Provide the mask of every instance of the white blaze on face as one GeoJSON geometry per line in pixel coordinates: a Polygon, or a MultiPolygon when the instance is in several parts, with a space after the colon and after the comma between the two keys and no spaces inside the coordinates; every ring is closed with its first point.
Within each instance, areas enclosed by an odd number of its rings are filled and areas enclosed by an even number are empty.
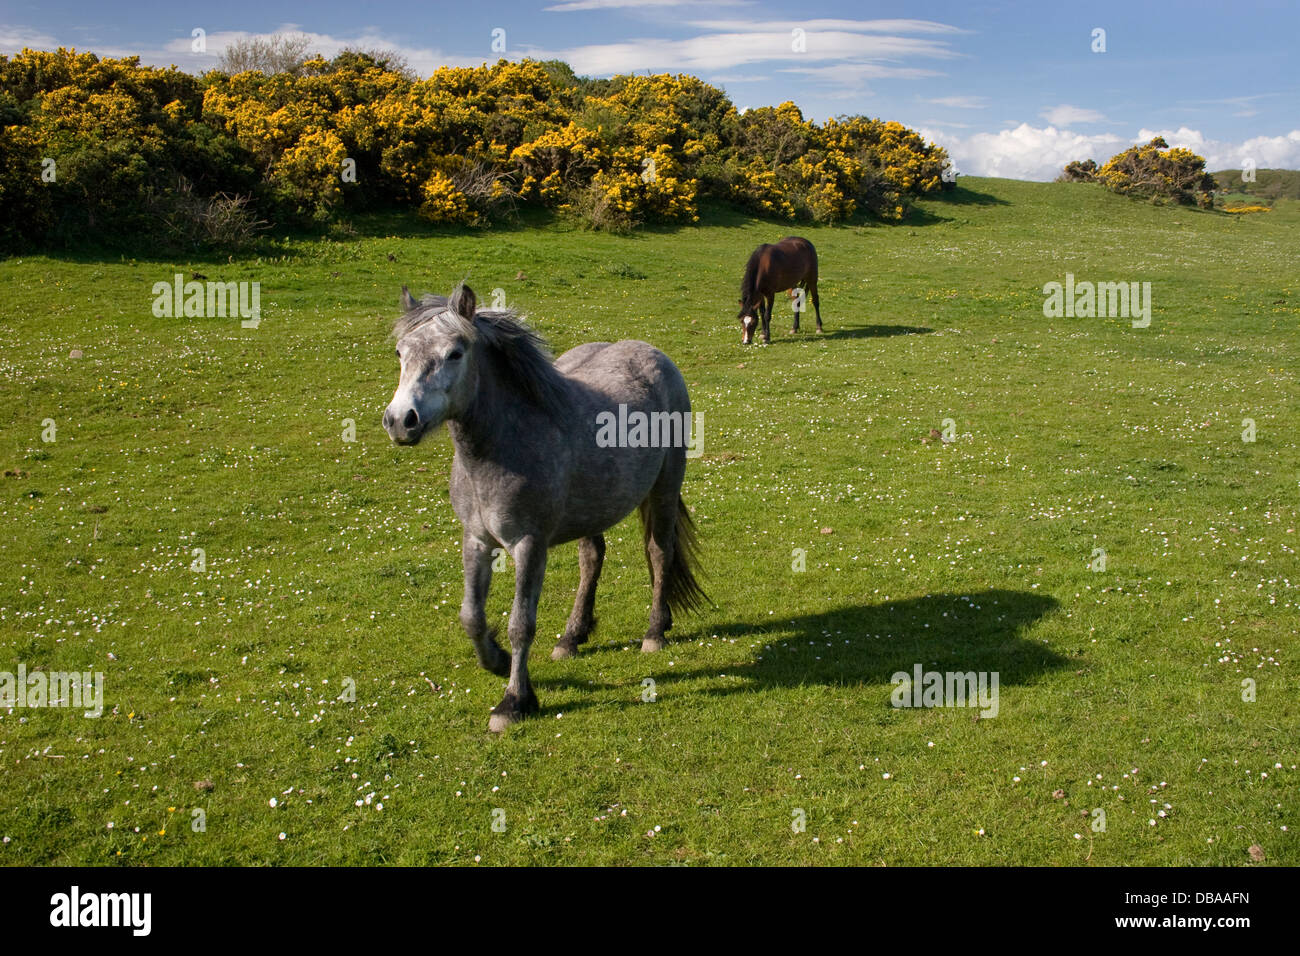
{"type": "Polygon", "coordinates": [[[757,318],[747,315],[742,318],[743,333],[742,331],[742,342],[749,342],[757,326],[757,318]]]}
{"type": "Polygon", "coordinates": [[[396,422],[403,423],[408,412],[414,410],[417,414],[419,423],[426,426],[432,426],[440,424],[445,415],[447,400],[447,393],[433,386],[430,381],[417,375],[404,375],[389,406],[396,422]]]}
{"type": "Polygon", "coordinates": [[[449,412],[449,388],[457,379],[460,371],[458,358],[449,364],[446,353],[455,351],[450,345],[442,348],[432,347],[403,349],[398,353],[402,355],[399,384],[384,416],[384,424],[390,435],[399,442],[415,441],[424,432],[441,424],[449,412]]]}

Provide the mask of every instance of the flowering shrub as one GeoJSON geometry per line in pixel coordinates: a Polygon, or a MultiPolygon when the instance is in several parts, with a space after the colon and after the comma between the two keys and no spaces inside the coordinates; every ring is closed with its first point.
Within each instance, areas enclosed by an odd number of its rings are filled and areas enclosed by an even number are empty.
{"type": "Polygon", "coordinates": [[[1066,165],[1058,181],[1069,182],[1095,182],[1097,177],[1097,163],[1091,159],[1083,161],[1072,161],[1066,165]]]}
{"type": "Polygon", "coordinates": [[[292,207],[295,215],[321,220],[328,220],[330,212],[342,198],[341,169],[346,150],[339,136],[332,130],[313,130],[304,134],[273,163],[270,178],[285,205],[292,207]]]}
{"type": "Polygon", "coordinates": [[[1170,200],[1182,204],[1194,204],[1208,209],[1213,203],[1213,190],[1218,188],[1214,178],[1205,171],[1205,159],[1184,148],[1170,148],[1163,138],[1157,137],[1142,146],[1135,146],[1111,158],[1096,174],[1096,179],[1111,190],[1127,195],[1160,200],[1170,200]]]}
{"type": "Polygon", "coordinates": [[[558,205],[567,187],[579,187],[589,182],[605,158],[600,146],[598,134],[582,128],[570,121],[564,128],[548,130],[530,142],[517,147],[510,156],[510,163],[523,177],[519,191],[521,197],[525,199],[535,198],[546,206],[558,205]]]}
{"type": "Polygon", "coordinates": [[[463,193],[458,190],[449,176],[439,170],[434,170],[421,188],[422,202],[419,212],[423,218],[436,223],[468,223],[474,221],[474,217],[470,210],[468,201],[463,193]]]}
{"type": "MultiPolygon", "coordinates": [[[[206,235],[206,230],[162,228],[162,221],[226,221],[203,212],[207,201],[249,215],[239,236],[262,217],[276,222],[328,222],[349,208],[411,206],[432,222],[485,224],[511,214],[518,203],[574,212],[599,228],[629,228],[637,222],[695,222],[701,196],[731,201],[768,217],[834,223],[864,212],[886,219],[903,218],[909,199],[938,189],[946,154],[901,125],[858,116],[812,124],[792,102],[739,113],[722,91],[689,75],[624,76],[595,80],[577,78],[564,63],[530,61],[438,70],[425,80],[361,50],[306,58],[277,73],[211,71],[202,77],[139,65],[138,58],[104,59],[87,53],[26,51],[0,62],[0,243],[46,239],[206,235]],[[46,158],[54,159],[56,174],[42,179],[46,158]]],[[[1167,163],[1177,168],[1183,160],[1172,150],[1167,163]]]]}

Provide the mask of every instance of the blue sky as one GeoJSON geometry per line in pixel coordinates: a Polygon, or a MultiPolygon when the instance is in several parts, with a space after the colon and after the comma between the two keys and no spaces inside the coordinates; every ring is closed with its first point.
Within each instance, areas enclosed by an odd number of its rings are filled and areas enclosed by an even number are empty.
{"type": "Polygon", "coordinates": [[[505,2],[284,3],[229,0],[221,4],[148,0],[117,10],[101,1],[68,3],[7,0],[0,8],[0,52],[65,45],[109,55],[139,54],[145,62],[202,72],[232,38],[295,30],[310,35],[314,48],[328,54],[351,44],[399,49],[422,75],[443,64],[470,65],[495,61],[493,30],[504,31],[505,57],[565,58],[581,74],[600,76],[621,72],[689,72],[725,89],[739,108],[795,101],[812,120],[850,112],[899,120],[949,148],[961,173],[1051,179],[1068,159],[1091,157],[1100,160],[1155,133],[1205,154],[1212,169],[1242,165],[1300,167],[1300,59],[1293,50],[1300,36],[1300,2],[1199,3],[1092,2],[1087,4],[944,2],[895,3],[746,0],[544,0],[505,2]],[[191,31],[206,30],[207,54],[191,52],[191,31]],[[1104,30],[1105,52],[1093,51],[1097,29],[1104,30]]]}

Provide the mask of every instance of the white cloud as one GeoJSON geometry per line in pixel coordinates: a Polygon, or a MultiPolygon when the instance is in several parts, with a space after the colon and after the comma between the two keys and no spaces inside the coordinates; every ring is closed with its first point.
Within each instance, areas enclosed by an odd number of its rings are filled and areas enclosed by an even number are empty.
{"type": "Polygon", "coordinates": [[[972,175],[1043,181],[1054,179],[1069,161],[1095,158],[1099,163],[1131,144],[1124,137],[1113,134],[1086,135],[1054,127],[1036,128],[1022,122],[1018,127],[994,133],[978,133],[965,137],[921,130],[922,134],[947,149],[958,172],[972,175]]]}
{"type": "Polygon", "coordinates": [[[692,21],[691,25],[703,29],[727,31],[782,31],[788,34],[793,28],[800,28],[810,33],[815,31],[832,30],[855,32],[902,33],[934,33],[959,34],[969,32],[957,27],[933,21],[905,19],[852,20],[823,18],[808,20],[770,21],[744,20],[740,19],[692,21]]]}
{"type": "Polygon", "coordinates": [[[1170,146],[1186,148],[1206,158],[1208,170],[1235,169],[1242,168],[1244,160],[1253,160],[1257,168],[1277,168],[1300,169],[1300,128],[1278,136],[1257,136],[1238,143],[1233,143],[1208,139],[1199,131],[1182,127],[1175,131],[1141,129],[1137,142],[1146,142],[1161,135],[1170,146]]]}
{"type": "Polygon", "coordinates": [[[1048,121],[1052,126],[1067,127],[1079,123],[1097,123],[1106,121],[1105,116],[1099,112],[1094,110],[1064,104],[1044,110],[1040,115],[1048,121]]]}
{"type": "Polygon", "coordinates": [[[542,8],[547,12],[573,12],[606,9],[656,8],[690,6],[734,6],[749,5],[754,0],[566,0],[560,3],[542,8]]]}
{"type": "MultiPolygon", "coordinates": [[[[817,29],[818,21],[811,21],[803,28],[802,43],[797,45],[791,31],[780,24],[765,24],[776,29],[751,29],[759,24],[746,24],[746,29],[733,32],[707,33],[680,40],[645,38],[616,43],[585,45],[562,50],[525,49],[526,54],[541,59],[558,58],[567,61],[579,75],[606,75],[652,69],[698,73],[725,70],[748,64],[772,62],[815,75],[818,70],[837,65],[852,65],[858,70],[899,77],[934,75],[931,71],[918,72],[913,68],[879,65],[876,60],[893,64],[912,58],[946,59],[958,56],[944,40],[862,32],[846,29],[817,29]]],[[[850,78],[861,81],[862,73],[850,78]]],[[[837,26],[841,21],[824,21],[837,26]]]]}
{"type": "Polygon", "coordinates": [[[1214,99],[1194,100],[1182,100],[1178,105],[1196,112],[1203,112],[1207,107],[1218,114],[1223,106],[1234,107],[1233,115],[1239,117],[1249,117],[1259,115],[1260,111],[1256,106],[1257,102],[1279,97],[1290,97],[1293,93],[1272,91],[1247,95],[1214,99]]]}
{"type": "Polygon", "coordinates": [[[925,102],[957,109],[983,109],[987,107],[987,98],[982,96],[950,96],[928,99],[925,102]]]}
{"type": "Polygon", "coordinates": [[[888,78],[901,79],[917,79],[943,75],[935,70],[911,67],[895,67],[872,63],[843,62],[822,66],[777,67],[776,72],[806,75],[814,78],[842,83],[850,83],[868,79],[888,78]]]}
{"type": "Polygon", "coordinates": [[[12,55],[20,52],[25,48],[40,50],[53,50],[58,48],[58,42],[54,37],[29,28],[0,25],[0,54],[12,55]]]}
{"type": "Polygon", "coordinates": [[[1253,158],[1257,168],[1300,168],[1300,128],[1279,136],[1259,136],[1237,143],[1209,140],[1200,131],[1184,128],[1175,131],[1142,129],[1132,138],[1112,133],[1084,134],[1051,126],[1039,128],[1023,123],[996,133],[977,133],[967,136],[957,135],[938,128],[918,130],[922,135],[947,149],[959,173],[1039,181],[1054,180],[1067,163],[1076,160],[1094,159],[1099,165],[1130,146],[1146,142],[1160,134],[1170,146],[1185,147],[1206,158],[1208,170],[1242,167],[1243,158],[1253,158]]]}

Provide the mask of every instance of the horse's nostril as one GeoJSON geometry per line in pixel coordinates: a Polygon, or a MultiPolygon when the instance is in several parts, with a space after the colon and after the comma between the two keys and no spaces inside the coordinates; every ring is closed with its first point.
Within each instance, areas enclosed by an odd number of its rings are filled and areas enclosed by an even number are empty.
{"type": "Polygon", "coordinates": [[[416,427],[419,423],[419,417],[415,409],[409,409],[403,420],[403,426],[408,430],[416,427]]]}

